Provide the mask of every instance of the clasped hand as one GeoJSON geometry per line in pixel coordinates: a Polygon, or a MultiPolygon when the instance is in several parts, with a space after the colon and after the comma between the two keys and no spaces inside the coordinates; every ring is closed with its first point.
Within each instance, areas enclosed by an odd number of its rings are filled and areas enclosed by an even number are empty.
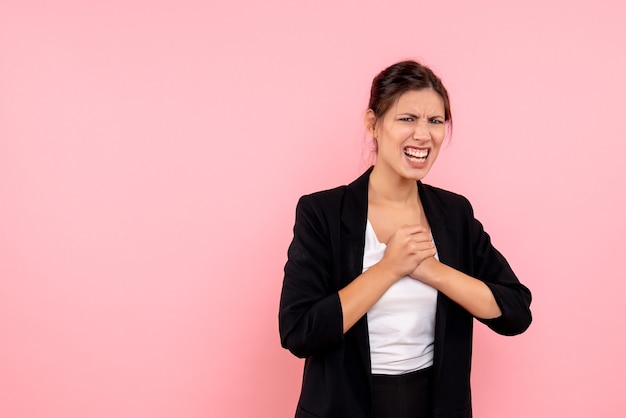
{"type": "Polygon", "coordinates": [[[405,276],[409,276],[415,279],[420,279],[418,270],[421,263],[428,258],[436,256],[436,249],[428,229],[419,224],[414,225],[406,225],[399,228],[390,238],[381,263],[387,265],[398,279],[405,276]]]}

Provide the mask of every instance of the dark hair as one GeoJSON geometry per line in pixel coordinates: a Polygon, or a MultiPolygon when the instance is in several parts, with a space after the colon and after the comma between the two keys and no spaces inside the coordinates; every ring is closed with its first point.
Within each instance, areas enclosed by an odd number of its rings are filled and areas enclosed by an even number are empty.
{"type": "Polygon", "coordinates": [[[407,91],[426,89],[432,89],[440,95],[444,103],[444,108],[445,112],[444,117],[446,122],[452,125],[452,119],[448,94],[439,77],[435,75],[431,69],[415,61],[403,61],[392,65],[382,71],[373,79],[371,89],[369,104],[368,108],[372,110],[377,118],[381,118],[398,98],[407,91]]]}

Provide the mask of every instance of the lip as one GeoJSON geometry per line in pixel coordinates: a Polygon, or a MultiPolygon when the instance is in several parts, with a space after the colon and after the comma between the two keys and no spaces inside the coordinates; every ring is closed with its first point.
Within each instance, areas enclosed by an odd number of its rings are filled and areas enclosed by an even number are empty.
{"type": "Polygon", "coordinates": [[[431,148],[432,147],[419,147],[408,145],[403,148],[403,151],[407,150],[411,150],[424,151],[430,152],[431,148]]]}

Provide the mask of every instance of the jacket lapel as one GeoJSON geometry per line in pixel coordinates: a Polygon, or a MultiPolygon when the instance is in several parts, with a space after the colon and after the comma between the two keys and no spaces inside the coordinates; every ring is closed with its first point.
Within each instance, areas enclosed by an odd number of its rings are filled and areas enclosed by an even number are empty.
{"type": "MultiPolygon", "coordinates": [[[[370,168],[357,179],[346,187],[341,214],[341,272],[342,288],[362,273],[365,241],[365,233],[367,218],[369,177],[372,169],[370,168]]],[[[356,350],[369,388],[369,380],[371,365],[367,320],[365,315],[348,331],[354,339],[356,350]]]]}
{"type": "Polygon", "coordinates": [[[362,273],[366,223],[367,219],[368,201],[368,190],[370,169],[353,182],[346,187],[342,207],[341,216],[342,264],[342,280],[346,281],[342,283],[342,287],[346,285],[356,277],[362,273]]]}
{"type": "MultiPolygon", "coordinates": [[[[418,188],[420,197],[425,214],[429,223],[440,262],[453,267],[458,267],[458,232],[452,228],[446,218],[447,214],[443,205],[432,191],[430,187],[418,182],[418,188]]],[[[450,302],[448,298],[442,294],[438,293],[436,316],[435,331],[434,366],[435,383],[441,381],[442,365],[444,361],[444,349],[445,343],[447,314],[450,302]]]]}

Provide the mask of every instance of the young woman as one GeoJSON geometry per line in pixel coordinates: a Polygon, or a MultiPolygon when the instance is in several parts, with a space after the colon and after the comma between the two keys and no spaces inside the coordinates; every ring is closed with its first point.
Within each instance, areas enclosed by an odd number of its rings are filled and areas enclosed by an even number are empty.
{"type": "Polygon", "coordinates": [[[298,357],[306,358],[301,395],[295,417],[378,418],[428,417],[471,418],[470,374],[473,318],[477,318],[496,332],[505,335],[519,334],[529,327],[531,294],[519,281],[504,258],[491,244],[489,236],[474,217],[471,205],[464,197],[422,183],[437,157],[452,122],[448,94],[438,77],[427,67],[412,61],[404,61],[386,68],[373,80],[369,106],[364,118],[366,129],[375,141],[377,152],[375,165],[349,185],[304,196],[298,201],[293,240],[289,248],[280,305],[279,324],[282,345],[298,357]]]}

